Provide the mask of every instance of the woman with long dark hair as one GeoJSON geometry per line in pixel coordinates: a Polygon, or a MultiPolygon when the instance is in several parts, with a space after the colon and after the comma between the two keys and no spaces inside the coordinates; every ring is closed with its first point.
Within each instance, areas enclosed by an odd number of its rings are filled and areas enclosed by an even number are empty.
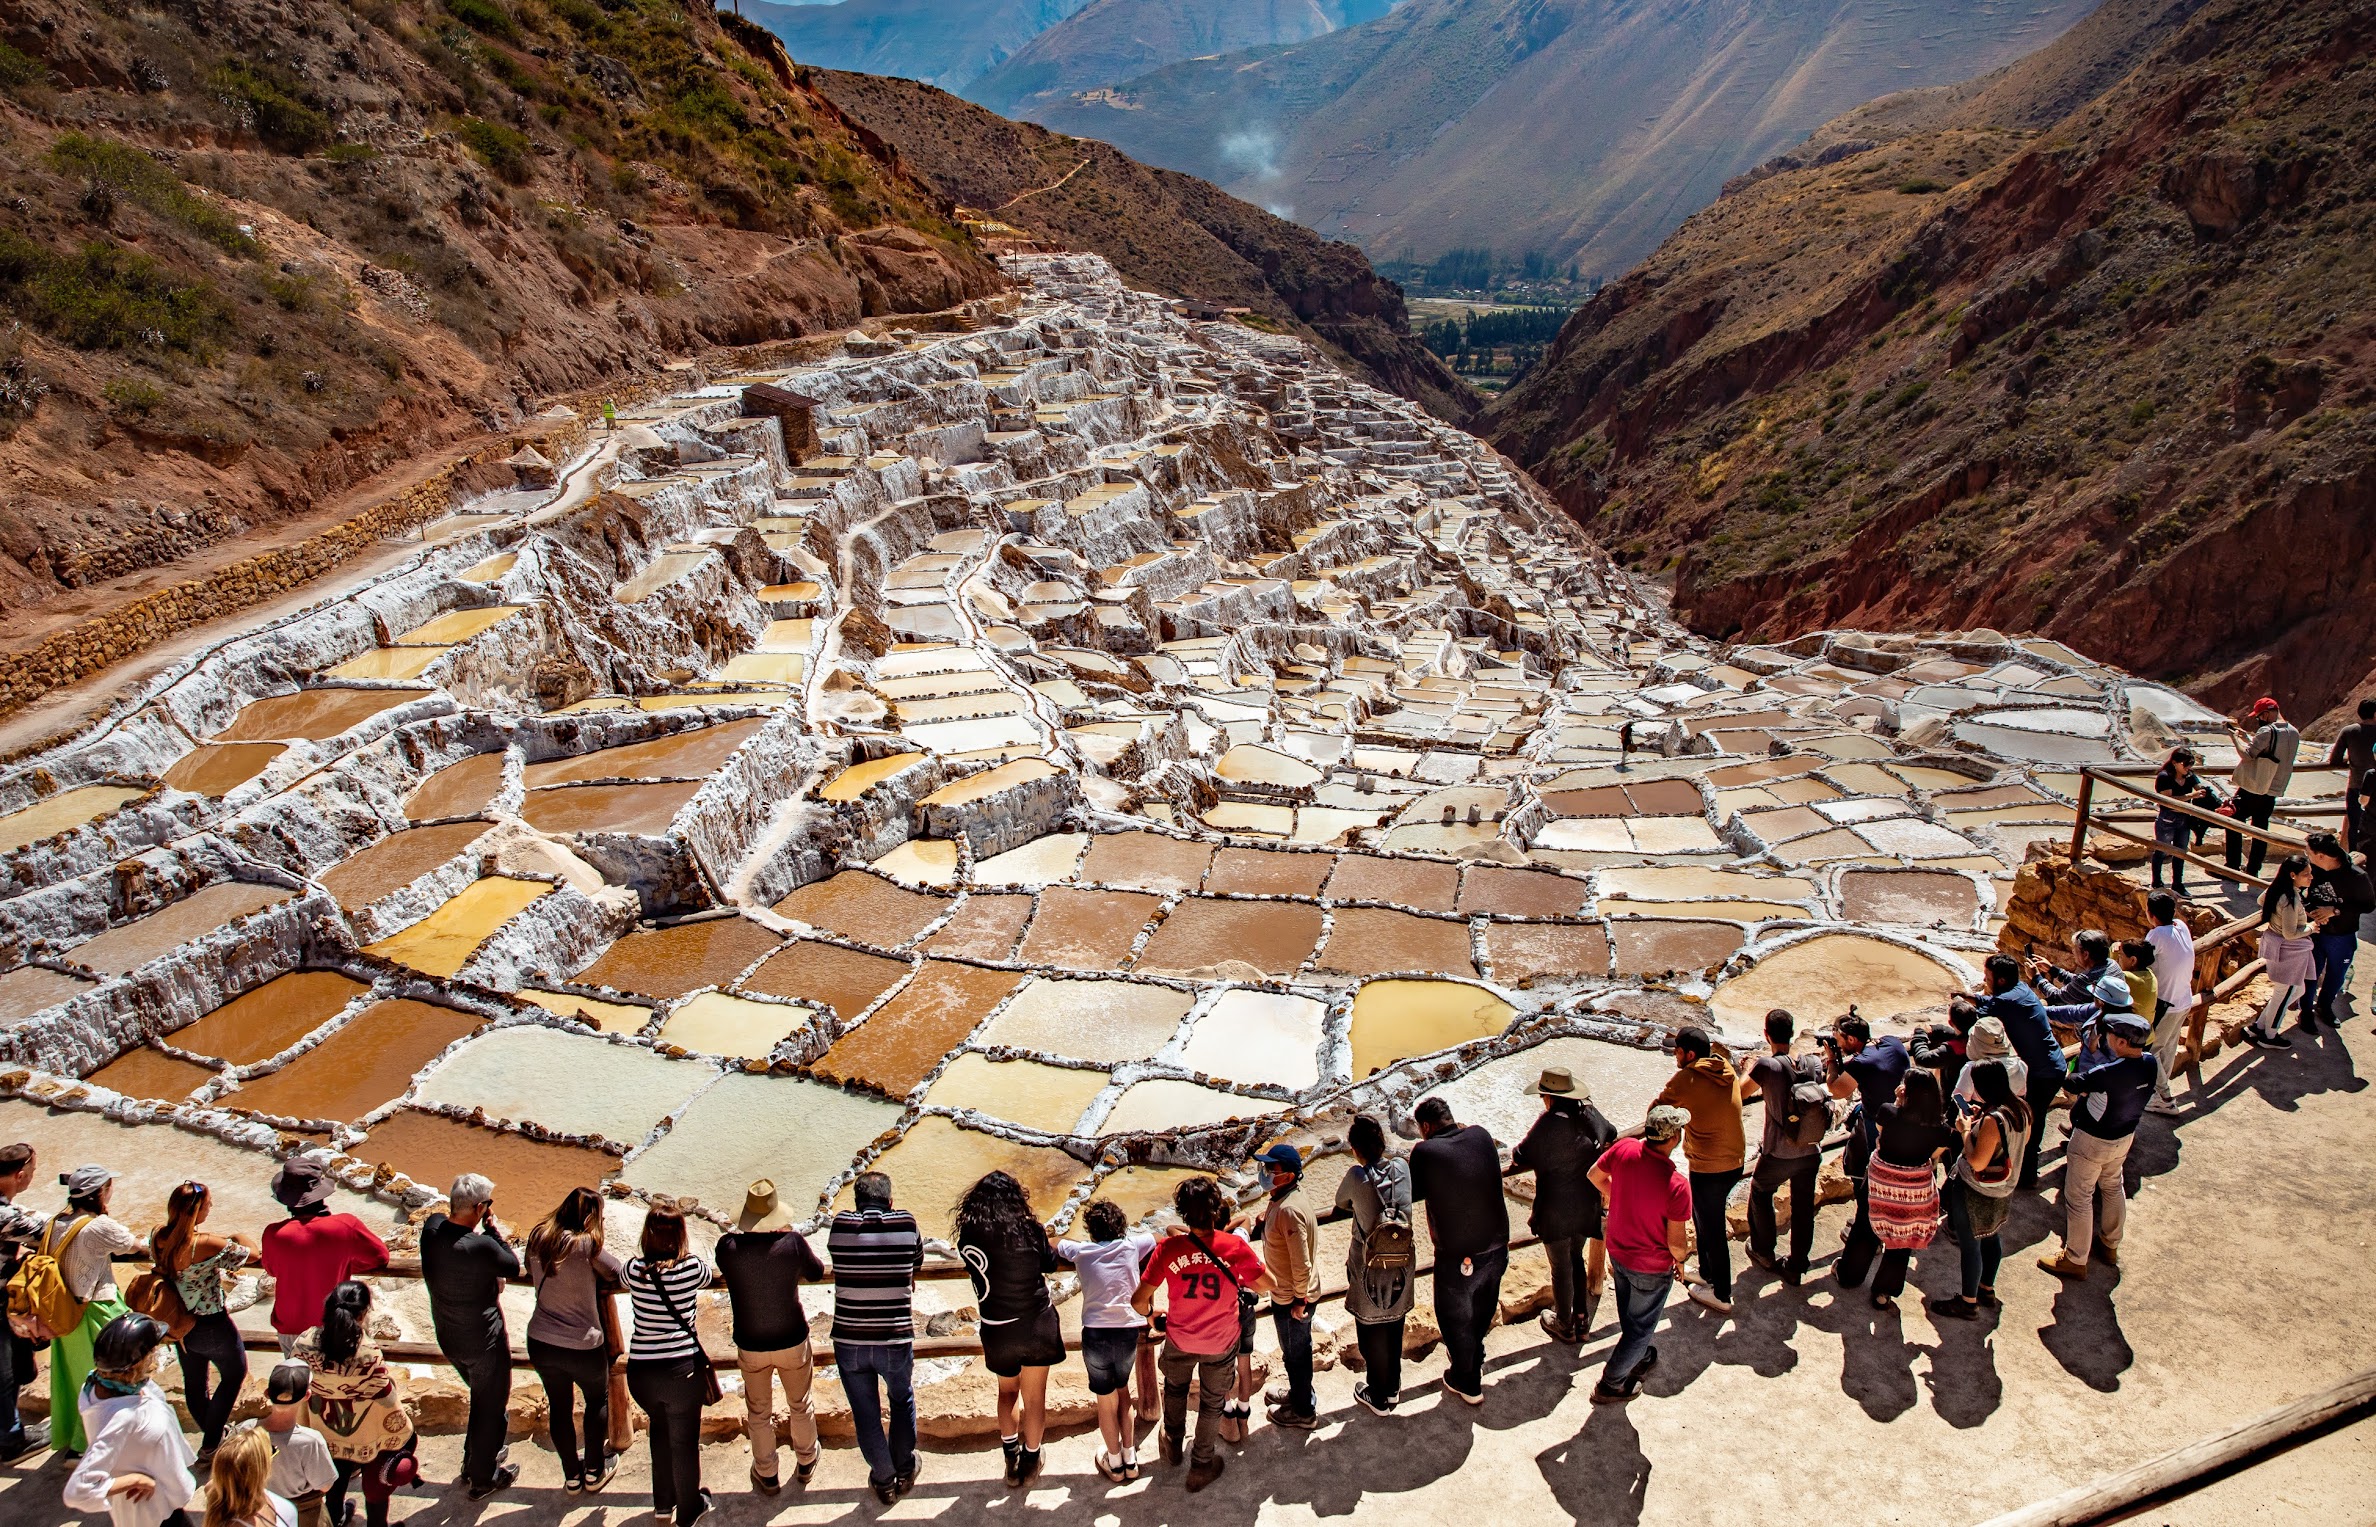
{"type": "Polygon", "coordinates": [[[337,1284],[325,1298],[320,1325],[299,1339],[293,1355],[312,1370],[306,1410],[330,1451],[338,1476],[325,1500],[326,1520],[334,1527],[347,1527],[353,1513],[347,1494],[350,1484],[360,1477],[368,1527],[387,1527],[392,1493],[418,1477],[415,1434],[379,1348],[365,1334],[373,1297],[368,1286],[350,1279],[337,1284]]]}
{"type": "Polygon", "coordinates": [[[626,1370],[629,1391],[648,1416],[655,1514],[674,1515],[675,1527],[691,1527],[714,1503],[701,1485],[699,1451],[701,1416],[709,1381],[709,1360],[695,1333],[698,1292],[714,1279],[710,1265],[689,1251],[684,1215],[672,1201],[661,1199],[648,1209],[640,1236],[640,1255],[627,1261],[621,1278],[632,1300],[634,1320],[626,1370]]]}
{"type": "Polygon", "coordinates": [[[1876,1309],[1893,1310],[1905,1284],[1913,1252],[1932,1244],[1941,1211],[1936,1164],[1958,1139],[1949,1123],[1944,1092],[1937,1073],[1917,1066],[1905,1074],[1894,1101],[1878,1109],[1878,1134],[1868,1172],[1869,1218],[1883,1249],[1873,1277],[1871,1300],[1876,1309]]]}
{"type": "Polygon", "coordinates": [[[2004,1061],[1992,1059],[1973,1062],[1965,1070],[1977,1108],[1960,1122],[1961,1146],[1953,1162],[1945,1192],[1946,1218],[1957,1234],[1961,1263],[1961,1289],[1955,1298],[1929,1300],[1932,1314],[1957,1319],[1974,1319],[1983,1306],[1997,1307],[1995,1280],[2003,1255],[2001,1231],[2009,1216],[2012,1192],[2034,1120],[2004,1061]]]}
{"type": "Polygon", "coordinates": [[[1006,1482],[1011,1488],[1027,1485],[1040,1471],[1048,1374],[1066,1356],[1062,1333],[1045,1279],[1059,1268],[1056,1249],[1045,1227],[1035,1218],[1019,1181],[1003,1171],[992,1171],[970,1187],[955,1205],[956,1245],[974,1285],[985,1363],[998,1380],[996,1416],[1006,1460],[1006,1482]]]}
{"type": "MultiPolygon", "coordinates": [[[[2160,887],[2166,857],[2172,869],[2171,889],[2182,898],[2188,893],[2185,881],[2187,861],[2177,855],[2190,849],[2206,829],[2199,821],[2166,806],[2157,806],[2154,828],[2155,841],[2172,852],[2166,854],[2158,848],[2151,856],[2151,886],[2160,887]]],[[[2204,808],[2218,805],[2216,794],[2195,772],[2199,758],[2193,750],[2184,746],[2173,748],[2156,774],[2154,785],[2155,794],[2204,808]]]]}
{"type": "Polygon", "coordinates": [[[200,1457],[212,1454],[220,1443],[248,1371],[243,1340],[225,1307],[224,1278],[253,1258],[254,1248],[241,1234],[221,1235],[201,1230],[211,1207],[210,1189],[196,1180],[181,1183],[168,1198],[166,1223],[149,1239],[156,1275],[170,1280],[194,1324],[177,1342],[188,1408],[201,1433],[200,1457]]]}
{"type": "Polygon", "coordinates": [[[2258,949],[2272,991],[2262,1011],[2241,1037],[2254,1046],[2290,1048],[2290,1040],[2278,1031],[2285,1013],[2299,1001],[2314,969],[2313,927],[2306,895],[2313,879],[2308,855],[2297,851],[2283,858],[2261,901],[2262,926],[2258,949]]]}
{"type": "Polygon", "coordinates": [[[602,1200],[596,1192],[583,1186],[571,1189],[558,1206],[530,1232],[526,1247],[526,1271],[535,1289],[535,1309],[525,1331],[527,1352],[548,1397],[550,1435],[563,1471],[565,1493],[575,1494],[603,1489],[616,1470],[608,1455],[610,1353],[606,1344],[600,1304],[623,1274],[623,1262],[603,1245],[602,1200]],[[582,1442],[575,1418],[577,1395],[585,1397],[582,1442]]]}

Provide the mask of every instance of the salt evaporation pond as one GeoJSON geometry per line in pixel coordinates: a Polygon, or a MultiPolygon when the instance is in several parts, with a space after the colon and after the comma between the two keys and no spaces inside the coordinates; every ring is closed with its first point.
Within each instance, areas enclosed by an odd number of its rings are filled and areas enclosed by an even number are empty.
{"type": "Polygon", "coordinates": [[[1181,901],[1150,936],[1136,963],[1139,970],[1190,970],[1216,967],[1227,961],[1243,962],[1267,974],[1290,974],[1311,956],[1321,937],[1324,925],[1322,909],[1309,904],[1193,898],[1181,901]]]}
{"type": "Polygon", "coordinates": [[[1117,981],[1070,980],[1041,977],[1019,991],[979,1037],[979,1043],[1059,1055],[1109,1065],[1147,1059],[1171,1041],[1194,1002],[1193,994],[1159,985],[1117,981]]]}
{"type": "Polygon", "coordinates": [[[0,973],[0,1026],[11,1024],[50,1007],[70,1000],[93,984],[77,976],[36,966],[27,966],[0,973]]]}
{"type": "Polygon", "coordinates": [[[443,768],[421,783],[407,798],[404,808],[407,817],[419,823],[447,818],[478,816],[495,796],[503,783],[505,754],[496,752],[476,755],[443,768]]]}
{"type": "Polygon", "coordinates": [[[513,916],[554,889],[550,884],[501,876],[488,876],[476,881],[417,922],[364,948],[369,952],[434,976],[453,976],[492,934],[513,916]]]}
{"type": "Polygon", "coordinates": [[[943,1057],[976,1029],[991,1010],[1026,979],[1019,974],[936,960],[926,962],[905,988],[832,1046],[815,1064],[815,1072],[829,1080],[867,1087],[893,1098],[905,1096],[937,1068],[943,1057]]]}
{"type": "Polygon", "coordinates": [[[301,971],[284,975],[237,997],[167,1036],[176,1048],[216,1058],[231,1065],[253,1065],[279,1054],[331,1019],[370,989],[364,984],[335,971],[301,971]]]}
{"type": "MultiPolygon", "coordinates": [[[[780,1200],[799,1218],[817,1210],[829,1181],[847,1170],[856,1153],[899,1121],[901,1107],[804,1078],[730,1073],[693,1097],[661,1137],[632,1157],[620,1175],[633,1188],[698,1198],[701,1203],[727,1209],[739,1204],[748,1183],[763,1176],[776,1182],[780,1200]]],[[[899,1183],[900,1201],[910,1202],[909,1185],[899,1183]]]]}
{"type": "Polygon", "coordinates": [[[626,934],[575,977],[576,982],[660,998],[678,997],[700,988],[728,984],[781,943],[779,936],[747,918],[729,916],[692,919],[665,927],[626,934]]]}
{"type": "Polygon", "coordinates": [[[234,719],[232,723],[209,740],[220,742],[247,742],[277,740],[327,740],[386,710],[425,697],[427,690],[352,689],[320,688],[252,701],[234,719]]]}
{"type": "MultiPolygon", "coordinates": [[[[966,1189],[989,1171],[1002,1170],[1018,1179],[1037,1219],[1051,1220],[1075,1184],[1089,1175],[1085,1164],[1060,1149],[1017,1142],[993,1133],[966,1128],[940,1116],[924,1116],[908,1129],[893,1146],[869,1165],[891,1176],[897,1205],[915,1214],[925,1235],[947,1239],[953,1235],[953,1208],[966,1189]]],[[[849,1207],[851,1194],[846,1187],[836,1197],[836,1207],[849,1207]]]]}
{"type": "Polygon", "coordinates": [[[960,1054],[937,1078],[922,1100],[924,1106],[972,1110],[1021,1127],[1051,1134],[1074,1134],[1086,1107],[1109,1082],[1107,1072],[1054,1066],[1028,1060],[998,1060],[974,1053],[960,1054]]]}
{"type": "Polygon", "coordinates": [[[910,967],[906,962],[810,939],[791,941],[744,979],[740,988],[746,992],[812,1001],[829,1009],[845,1024],[853,1022],[874,1002],[909,975],[910,967]]]}
{"type": "Polygon", "coordinates": [[[70,831],[109,814],[128,801],[136,799],[145,792],[135,787],[96,785],[66,790],[19,810],[0,817],[0,854],[10,853],[29,844],[70,831]]]}
{"type": "Polygon", "coordinates": [[[237,881],[220,881],[202,888],[146,916],[105,931],[65,951],[67,959],[103,974],[123,975],[237,919],[290,899],[293,893],[281,887],[237,881]]]}
{"type": "Polygon", "coordinates": [[[411,999],[379,1002],[351,1018],[319,1044],[274,1071],[248,1081],[222,1101],[228,1106],[298,1120],[352,1121],[405,1093],[415,1072],[483,1022],[476,1015],[411,999]]]}
{"type": "Polygon", "coordinates": [[[565,1135],[596,1136],[624,1144],[640,1141],[661,1119],[718,1076],[717,1066],[705,1060],[664,1058],[645,1048],[531,1025],[494,1029],[452,1053],[422,1080],[413,1100],[425,1106],[482,1107],[491,1118],[534,1123],[565,1135]],[[567,1086],[554,1086],[555,1078],[567,1078],[567,1086]]]}
{"type": "Polygon", "coordinates": [[[581,1145],[532,1139],[518,1133],[475,1125],[414,1109],[402,1109],[372,1126],[367,1138],[351,1150],[359,1159],[387,1166],[438,1192],[466,1171],[483,1175],[495,1182],[506,1222],[528,1225],[551,1210],[575,1187],[597,1188],[618,1166],[618,1157],[581,1145]]]}
{"type": "Polygon", "coordinates": [[[1805,1027],[1822,1026],[1854,1004],[1862,1015],[1878,1024],[1891,1023],[1920,1012],[1942,1012],[1949,999],[1967,985],[1939,961],[1904,946],[1852,933],[1827,933],[1762,957],[1747,971],[1720,984],[1710,1000],[1710,1009],[1732,1032],[1754,1035],[1768,1010],[1779,1007],[1793,1012],[1805,1027]]]}
{"type": "Polygon", "coordinates": [[[1325,1009],[1318,1001],[1294,995],[1241,989],[1224,991],[1197,1020],[1177,1059],[1181,1066],[1232,1081],[1251,1084],[1274,1083],[1300,1093],[1319,1081],[1318,1045],[1322,1037],[1325,1009]]]}
{"type": "Polygon", "coordinates": [[[1280,1105],[1182,1080],[1158,1078],[1140,1081],[1125,1089],[1097,1127],[1098,1134],[1146,1133],[1155,1134],[1193,1128],[1277,1111],[1280,1105]]]}
{"type": "Polygon", "coordinates": [[[817,1015],[809,1008],[789,1002],[765,1002],[710,992],[696,995],[672,1012],[656,1036],[661,1042],[701,1054],[738,1059],[764,1058],[784,1040],[811,1027],[817,1015]]]}
{"type": "Polygon", "coordinates": [[[286,749],[284,744],[272,743],[202,744],[175,761],[160,778],[161,785],[201,796],[220,797],[262,774],[286,749]]]}
{"type": "Polygon", "coordinates": [[[318,875],[319,881],[348,912],[359,911],[461,855],[488,827],[482,822],[470,821],[420,827],[391,834],[318,875]]]}
{"type": "Polygon", "coordinates": [[[1515,1009],[1482,987],[1449,981],[1388,979],[1367,982],[1356,995],[1352,1009],[1350,1035],[1353,1079],[1359,1080],[1411,1056],[1427,1054],[1473,1040],[1499,1035],[1515,1015],[1515,1009]]]}
{"type": "Polygon", "coordinates": [[[660,738],[529,764],[524,771],[524,782],[529,788],[613,779],[704,779],[718,771],[766,722],[762,717],[676,732],[660,738]]]}

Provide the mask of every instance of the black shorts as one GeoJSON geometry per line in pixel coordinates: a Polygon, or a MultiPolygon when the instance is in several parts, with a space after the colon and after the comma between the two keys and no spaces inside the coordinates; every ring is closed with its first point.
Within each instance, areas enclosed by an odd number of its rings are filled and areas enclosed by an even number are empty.
{"type": "Polygon", "coordinates": [[[1255,1350],[1255,1342],[1258,1323],[1258,1306],[1255,1299],[1241,1295],[1240,1306],[1240,1332],[1237,1353],[1241,1356],[1251,1356],[1255,1350]]]}
{"type": "Polygon", "coordinates": [[[981,1336],[985,1365],[999,1378],[1014,1378],[1028,1366],[1053,1367],[1065,1360],[1065,1349],[1059,1316],[1052,1305],[1042,1308],[1037,1314],[1016,1321],[982,1325],[981,1336]]]}

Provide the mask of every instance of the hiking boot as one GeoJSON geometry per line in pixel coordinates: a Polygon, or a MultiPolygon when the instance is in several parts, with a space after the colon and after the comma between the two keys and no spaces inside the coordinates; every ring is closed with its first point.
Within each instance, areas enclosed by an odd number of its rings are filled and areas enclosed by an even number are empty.
{"type": "Polygon", "coordinates": [[[1162,1454],[1165,1467],[1177,1466],[1183,1462],[1185,1457],[1185,1432],[1171,1432],[1167,1431],[1162,1438],[1162,1454]]]}
{"type": "Polygon", "coordinates": [[[1225,1461],[1217,1452],[1212,1457],[1194,1460],[1190,1466],[1184,1483],[1186,1491],[1190,1493],[1199,1492],[1219,1478],[1225,1470],[1225,1461]]]}
{"type": "Polygon", "coordinates": [[[1600,1291],[1588,1291],[1583,1298],[1577,1317],[1575,1327],[1579,1343],[1587,1339],[1593,1327],[1598,1307],[1602,1297],[1600,1291]]]}
{"type": "Polygon", "coordinates": [[[1269,1409],[1268,1416],[1271,1424],[1277,1427],[1308,1431],[1315,1429],[1320,1422],[1315,1410],[1307,1409],[1295,1409],[1282,1405],[1269,1409]]]}
{"type": "Polygon", "coordinates": [[[1042,1467],[1042,1450],[1034,1448],[1021,1448],[1019,1452],[1016,1466],[1009,1482],[1013,1487],[1020,1488],[1028,1486],[1040,1474],[1042,1467]]]}
{"type": "Polygon", "coordinates": [[[1627,1402],[1639,1392],[1639,1382],[1630,1381],[1620,1386],[1612,1387],[1604,1381],[1595,1385],[1589,1396],[1593,1404],[1617,1404],[1627,1402]]]}
{"type": "Polygon", "coordinates": [[[1976,1319],[1980,1312],[1980,1306],[1976,1300],[1965,1300],[1960,1295],[1952,1298],[1934,1298],[1927,1301],[1926,1307],[1934,1317],[1968,1320],[1976,1319]]]}
{"type": "Polygon", "coordinates": [[[795,1481],[804,1486],[812,1481],[821,1457],[821,1452],[803,1461],[795,1456],[795,1481]]]}
{"type": "Polygon", "coordinates": [[[773,1496],[781,1490],[781,1480],[775,1475],[761,1473],[754,1464],[749,1471],[749,1476],[752,1486],[762,1495],[773,1496]]]}
{"type": "Polygon", "coordinates": [[[519,1476],[519,1468],[515,1465],[505,1464],[498,1468],[486,1485],[471,1485],[467,1491],[467,1497],[474,1502],[484,1500],[515,1483],[519,1476]]]}
{"type": "Polygon", "coordinates": [[[2094,1244],[2091,1251],[2091,1263],[2100,1262],[2108,1267],[2118,1267],[2118,1248],[2098,1240],[2094,1244]]]}
{"type": "Polygon", "coordinates": [[[1754,1246],[1749,1246],[1745,1253],[1748,1261],[1753,1265],[1771,1271],[1778,1270],[1777,1258],[1770,1252],[1762,1251],[1754,1246]]]}
{"type": "Polygon", "coordinates": [[[1571,1345],[1580,1341],[1580,1335],[1573,1326],[1563,1326],[1557,1319],[1555,1311],[1544,1311],[1538,1317],[1538,1325],[1554,1342],[1571,1345]]]}
{"type": "Polygon", "coordinates": [[[879,1502],[886,1508],[898,1504],[899,1495],[893,1482],[873,1482],[871,1486],[879,1502]]]}
{"type": "Polygon", "coordinates": [[[912,1461],[905,1471],[896,1473],[891,1485],[897,1496],[902,1497],[911,1492],[915,1486],[920,1472],[920,1459],[912,1461]]]}
{"type": "Polygon", "coordinates": [[[2072,1279],[2085,1279],[2088,1274],[2088,1264],[2071,1258],[2066,1250],[2038,1258],[2038,1265],[2043,1270],[2061,1277],[2072,1279]]]}

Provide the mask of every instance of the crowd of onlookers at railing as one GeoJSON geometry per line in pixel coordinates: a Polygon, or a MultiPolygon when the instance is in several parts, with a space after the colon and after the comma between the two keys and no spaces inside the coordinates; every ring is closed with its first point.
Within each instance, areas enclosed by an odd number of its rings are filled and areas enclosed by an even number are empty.
{"type": "MultiPolygon", "coordinates": [[[[1532,1175],[1530,1226],[1550,1264],[1549,1339],[1580,1346],[1612,1290],[1617,1333],[1590,1398],[1615,1405],[1637,1396],[1660,1358],[1653,1338],[1678,1277],[1692,1301],[1722,1317],[1738,1307],[1726,1206],[1747,1174],[1747,1258],[1793,1289],[1811,1273],[1823,1156],[1837,1144],[1855,1208],[1830,1276],[1889,1311],[1905,1289],[1912,1259],[1951,1241],[1958,1290],[1927,1302],[1934,1317],[1974,1321],[1993,1311],[2013,1195],[2036,1190],[2051,1109],[2068,1102],[2060,1243],[2039,1265],[2068,1280],[2117,1261],[2126,1226],[2123,1165],[2144,1115],[2180,1113],[2171,1079],[2196,992],[2196,950],[2157,860],[2146,938],[2076,933],[2068,967],[2000,952],[1940,1024],[1882,1036],[1852,1008],[1803,1046],[1792,1014],[1768,1014],[1761,1049],[1736,1057],[1696,1026],[1674,1035],[1675,1071],[1637,1128],[1621,1134],[1567,1069],[1540,1073],[1541,1113],[1509,1151],[1435,1097],[1416,1108],[1417,1144],[1401,1152],[1373,1115],[1349,1121],[1350,1168],[1324,1211],[1306,1198],[1304,1154],[1275,1142],[1253,1160],[1268,1191],[1242,1214],[1214,1176],[1182,1180],[1165,1231],[1135,1231],[1113,1201],[1091,1199],[1066,1239],[1042,1226],[1015,1178],[991,1171],[954,1205],[953,1248],[969,1279],[1011,1487],[1041,1474],[1049,1373],[1069,1357],[1049,1278],[1068,1266],[1079,1281],[1080,1356],[1098,1410],[1100,1475],[1126,1483],[1146,1469],[1131,1391],[1161,1385],[1160,1458],[1201,1491],[1253,1421],[1255,1332],[1266,1301],[1286,1385],[1266,1416],[1283,1429],[1318,1425],[1313,1373],[1321,1224],[1350,1221],[1342,1295],[1355,1327],[1356,1404],[1384,1418],[1403,1402],[1404,1326],[1423,1273],[1416,1215],[1423,1209],[1448,1398],[1485,1403],[1484,1350],[1513,1243],[1503,1179],[1532,1175]],[[1743,1105],[1759,1103],[1753,1172],[1743,1105]]],[[[183,1527],[204,1473],[207,1527],[348,1527],[359,1499],[369,1527],[385,1527],[392,1495],[418,1478],[413,1426],[373,1331],[370,1273],[388,1266],[388,1247],[355,1216],[332,1209],[333,1182],[316,1156],[288,1159],[271,1186],[288,1215],[251,1240],[209,1229],[209,1187],[185,1181],[145,1239],[109,1214],[114,1174],[97,1164],[63,1173],[64,1207],[46,1215],[19,1204],[36,1172],[32,1146],[0,1148],[0,1244],[11,1331],[0,1347],[0,1460],[46,1446],[76,1460],[64,1499],[126,1527],[183,1527]],[[248,1367],[225,1289],[252,1262],[274,1279],[270,1323],[281,1349],[260,1423],[229,1426],[248,1367]],[[39,1344],[48,1346],[49,1420],[25,1427],[17,1400],[39,1344]],[[195,1446],[155,1378],[168,1345],[178,1354],[195,1446]],[[118,1262],[139,1255],[149,1266],[118,1287],[118,1262]]],[[[567,1494],[594,1495],[612,1484],[630,1396],[647,1418],[655,1511],[686,1527],[710,1509],[699,1454],[702,1409],[724,1398],[695,1316],[699,1291],[724,1284],[758,1492],[808,1484],[819,1461],[811,1332],[800,1289],[831,1283],[830,1352],[876,1497],[895,1504],[918,1480],[914,1291],[928,1243],[884,1173],[867,1171],[825,1233],[829,1268],[761,1181],[706,1258],[696,1254],[682,1206],[655,1198],[630,1256],[606,1246],[602,1196],[577,1187],[520,1238],[496,1218],[494,1183],[465,1173],[421,1228],[420,1261],[436,1343],[470,1396],[459,1482],[479,1501],[518,1481],[505,1449],[514,1362],[500,1291],[523,1276],[535,1289],[524,1349],[548,1397],[548,1428],[567,1494]],[[624,1292],[634,1317],[623,1336],[612,1296],[624,1292]]],[[[2274,1047],[2286,1015],[2328,1024],[2376,890],[2333,833],[2280,860],[2259,907],[2271,996],[2245,1037],[2274,1047]]],[[[2264,826],[2299,740],[2264,701],[2229,803],[2247,824],[2264,826]]],[[[2376,701],[2335,751],[2349,766],[2347,832],[2363,854],[2376,701]]],[[[2195,801],[2191,756],[2177,751],[2158,793],[2195,801]]],[[[2164,812],[2161,844],[2191,851],[2195,819],[2164,812]]]]}

